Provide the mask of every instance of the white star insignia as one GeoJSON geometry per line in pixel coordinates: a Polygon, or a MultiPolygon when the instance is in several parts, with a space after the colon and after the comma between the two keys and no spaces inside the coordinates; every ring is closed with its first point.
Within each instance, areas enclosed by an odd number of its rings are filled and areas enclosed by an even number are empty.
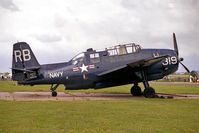
{"type": "Polygon", "coordinates": [[[87,68],[89,67],[87,65],[86,67],[83,63],[82,67],[79,68],[81,68],[81,72],[87,71],[88,72],[87,68]]]}

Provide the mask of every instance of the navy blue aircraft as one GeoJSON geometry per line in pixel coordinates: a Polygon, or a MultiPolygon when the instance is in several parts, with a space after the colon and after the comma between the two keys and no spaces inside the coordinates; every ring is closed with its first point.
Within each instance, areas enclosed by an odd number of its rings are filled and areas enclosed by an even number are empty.
{"type": "Polygon", "coordinates": [[[174,50],[166,49],[142,49],[141,46],[134,43],[119,45],[104,49],[100,51],[90,48],[85,52],[79,54],[73,58],[68,62],[61,63],[40,65],[34,55],[29,45],[25,42],[19,42],[14,44],[13,47],[12,75],[13,80],[18,81],[18,84],[26,85],[30,85],[51,84],[52,96],[57,96],[56,88],[61,84],[63,84],[67,90],[87,89],[92,88],[97,89],[128,84],[134,84],[130,91],[133,96],[138,96],[143,95],[147,98],[151,98],[155,97],[155,90],[151,87],[149,85],[148,81],[162,79],[163,77],[175,72],[178,70],[179,63],[181,63],[185,69],[189,72],[188,68],[182,64],[183,58],[179,58],[179,54],[175,35],[173,32],[174,50]],[[143,82],[145,88],[143,93],[138,85],[139,82],[143,82]]]}

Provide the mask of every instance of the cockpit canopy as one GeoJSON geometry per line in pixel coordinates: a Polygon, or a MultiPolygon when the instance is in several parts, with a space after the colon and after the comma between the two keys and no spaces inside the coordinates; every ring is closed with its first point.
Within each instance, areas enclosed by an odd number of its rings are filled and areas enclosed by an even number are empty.
{"type": "Polygon", "coordinates": [[[133,53],[138,52],[142,49],[141,46],[134,43],[129,43],[131,44],[126,44],[114,46],[109,48],[106,48],[106,52],[107,51],[109,56],[117,55],[121,55],[133,53]]]}
{"type": "Polygon", "coordinates": [[[77,63],[82,62],[85,56],[85,53],[83,52],[84,53],[80,53],[73,58],[72,59],[72,64],[76,65],[77,63]]]}
{"type": "MultiPolygon", "coordinates": [[[[96,59],[95,63],[98,62],[99,62],[99,53],[101,52],[105,52],[105,51],[107,52],[107,56],[122,55],[134,53],[138,52],[142,49],[141,46],[134,43],[129,43],[131,44],[127,44],[117,45],[112,47],[106,48],[103,50],[94,50],[91,48],[86,51],[89,52],[90,58],[92,60],[96,59]]],[[[85,57],[85,52],[83,52],[75,56],[72,60],[72,64],[74,64],[74,65],[78,64],[78,63],[83,61],[85,57]]]]}

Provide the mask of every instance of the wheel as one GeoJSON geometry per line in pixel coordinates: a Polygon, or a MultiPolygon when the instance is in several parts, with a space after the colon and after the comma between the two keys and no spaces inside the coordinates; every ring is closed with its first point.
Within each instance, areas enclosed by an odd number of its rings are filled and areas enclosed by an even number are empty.
{"type": "Polygon", "coordinates": [[[57,96],[57,92],[56,91],[52,91],[52,96],[55,97],[57,96]]]}
{"type": "Polygon", "coordinates": [[[140,96],[142,93],[141,88],[138,86],[133,86],[131,89],[131,94],[134,96],[140,96]]]}
{"type": "Polygon", "coordinates": [[[155,96],[155,90],[151,87],[149,87],[145,89],[143,94],[145,94],[143,95],[147,98],[154,98],[155,96]]]}

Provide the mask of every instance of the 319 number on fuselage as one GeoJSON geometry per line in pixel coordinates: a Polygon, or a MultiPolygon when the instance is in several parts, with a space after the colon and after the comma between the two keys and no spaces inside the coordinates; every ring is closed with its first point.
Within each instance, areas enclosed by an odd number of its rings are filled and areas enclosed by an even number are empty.
{"type": "Polygon", "coordinates": [[[176,56],[171,56],[173,57],[167,57],[163,63],[161,64],[165,66],[170,65],[174,65],[178,63],[177,58],[176,56]]]}

